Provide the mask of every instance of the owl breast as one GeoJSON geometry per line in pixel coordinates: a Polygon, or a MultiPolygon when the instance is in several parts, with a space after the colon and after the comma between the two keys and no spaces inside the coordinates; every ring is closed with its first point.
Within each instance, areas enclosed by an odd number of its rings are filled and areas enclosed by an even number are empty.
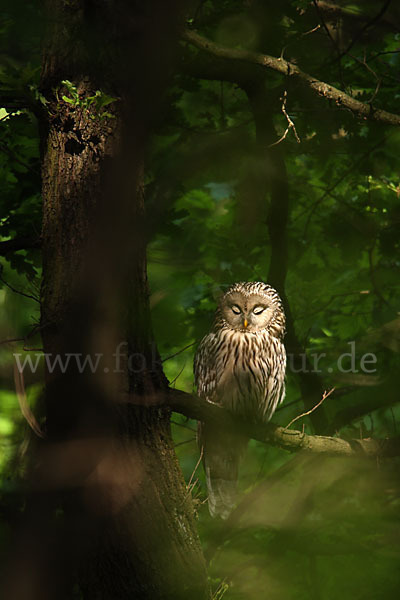
{"type": "Polygon", "coordinates": [[[206,395],[210,401],[219,403],[231,411],[244,417],[261,421],[266,421],[270,419],[277,406],[284,396],[284,379],[286,363],[285,351],[281,341],[267,332],[245,333],[228,329],[223,329],[215,333],[212,345],[209,338],[207,345],[209,365],[215,375],[209,383],[206,395]]]}

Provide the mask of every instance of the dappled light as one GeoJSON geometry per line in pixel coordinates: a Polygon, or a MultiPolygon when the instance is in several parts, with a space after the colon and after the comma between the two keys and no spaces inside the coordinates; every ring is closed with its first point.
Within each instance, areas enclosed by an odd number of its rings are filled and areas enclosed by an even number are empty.
{"type": "Polygon", "coordinates": [[[0,34],[0,562],[4,577],[0,596],[14,600],[127,600],[135,597],[145,600],[289,600],[389,600],[398,596],[400,551],[399,257],[400,191],[399,169],[400,7],[394,1],[294,0],[272,3],[260,0],[136,2],[6,0],[0,34]]]}

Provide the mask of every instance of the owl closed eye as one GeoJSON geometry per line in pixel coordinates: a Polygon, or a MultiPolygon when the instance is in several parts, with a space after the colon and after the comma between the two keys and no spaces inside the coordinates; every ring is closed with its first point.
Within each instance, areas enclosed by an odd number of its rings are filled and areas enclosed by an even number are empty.
{"type": "Polygon", "coordinates": [[[220,307],[221,315],[227,325],[233,329],[250,333],[262,330],[266,328],[273,318],[275,313],[275,308],[269,299],[260,294],[246,294],[237,290],[224,295],[220,302],[220,307]]]}

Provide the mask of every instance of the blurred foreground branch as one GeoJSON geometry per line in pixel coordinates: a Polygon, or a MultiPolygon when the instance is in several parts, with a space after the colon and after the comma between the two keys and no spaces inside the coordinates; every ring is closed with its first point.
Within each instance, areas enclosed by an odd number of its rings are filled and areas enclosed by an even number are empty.
{"type": "Polygon", "coordinates": [[[371,458],[400,456],[400,437],[385,439],[356,439],[346,440],[341,438],[306,434],[298,430],[290,430],[272,423],[259,424],[244,421],[242,417],[238,417],[218,405],[205,401],[194,395],[178,390],[170,389],[167,401],[171,409],[190,418],[213,423],[224,428],[236,429],[254,439],[291,451],[304,450],[308,452],[329,455],[340,455],[350,457],[367,457],[371,458]]]}

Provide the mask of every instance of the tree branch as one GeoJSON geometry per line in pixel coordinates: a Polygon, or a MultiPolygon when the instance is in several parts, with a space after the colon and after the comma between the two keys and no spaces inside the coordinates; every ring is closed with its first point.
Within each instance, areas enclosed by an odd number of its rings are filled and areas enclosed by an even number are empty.
{"type": "Polygon", "coordinates": [[[283,59],[251,51],[229,48],[219,45],[191,30],[184,30],[182,37],[191,44],[213,56],[235,62],[239,65],[245,63],[258,66],[262,69],[270,69],[283,75],[297,80],[304,84],[318,95],[335,102],[337,106],[351,110],[354,114],[363,119],[369,119],[397,126],[400,126],[400,115],[379,109],[374,109],[372,105],[361,102],[340,90],[304,72],[294,64],[283,59]]]}
{"type": "Polygon", "coordinates": [[[303,450],[309,453],[350,457],[364,457],[369,458],[400,456],[400,436],[389,439],[357,439],[347,440],[336,437],[309,435],[297,430],[290,430],[272,423],[259,424],[244,421],[243,418],[234,415],[220,406],[203,400],[196,396],[170,387],[166,402],[173,410],[190,418],[213,423],[227,429],[235,430],[253,439],[291,451],[303,450]]]}
{"type": "MultiPolygon", "coordinates": [[[[247,95],[254,118],[259,156],[265,161],[265,168],[260,170],[257,176],[256,194],[261,194],[265,203],[265,193],[269,190],[270,202],[267,223],[270,238],[271,256],[267,280],[280,294],[285,309],[287,333],[285,343],[288,353],[292,354],[296,363],[301,393],[306,410],[311,409],[319,400],[323,394],[324,386],[318,374],[314,373],[312,368],[307,368],[307,373],[297,367],[297,363],[304,351],[300,342],[297,337],[290,305],[286,296],[285,285],[288,266],[288,245],[287,230],[290,211],[289,187],[285,159],[280,145],[271,146],[271,141],[275,139],[276,134],[271,115],[269,95],[264,86],[259,81],[250,85],[242,86],[247,95]]],[[[322,409],[312,415],[311,420],[316,431],[320,433],[326,433],[328,429],[328,422],[325,411],[322,409]]]]}

